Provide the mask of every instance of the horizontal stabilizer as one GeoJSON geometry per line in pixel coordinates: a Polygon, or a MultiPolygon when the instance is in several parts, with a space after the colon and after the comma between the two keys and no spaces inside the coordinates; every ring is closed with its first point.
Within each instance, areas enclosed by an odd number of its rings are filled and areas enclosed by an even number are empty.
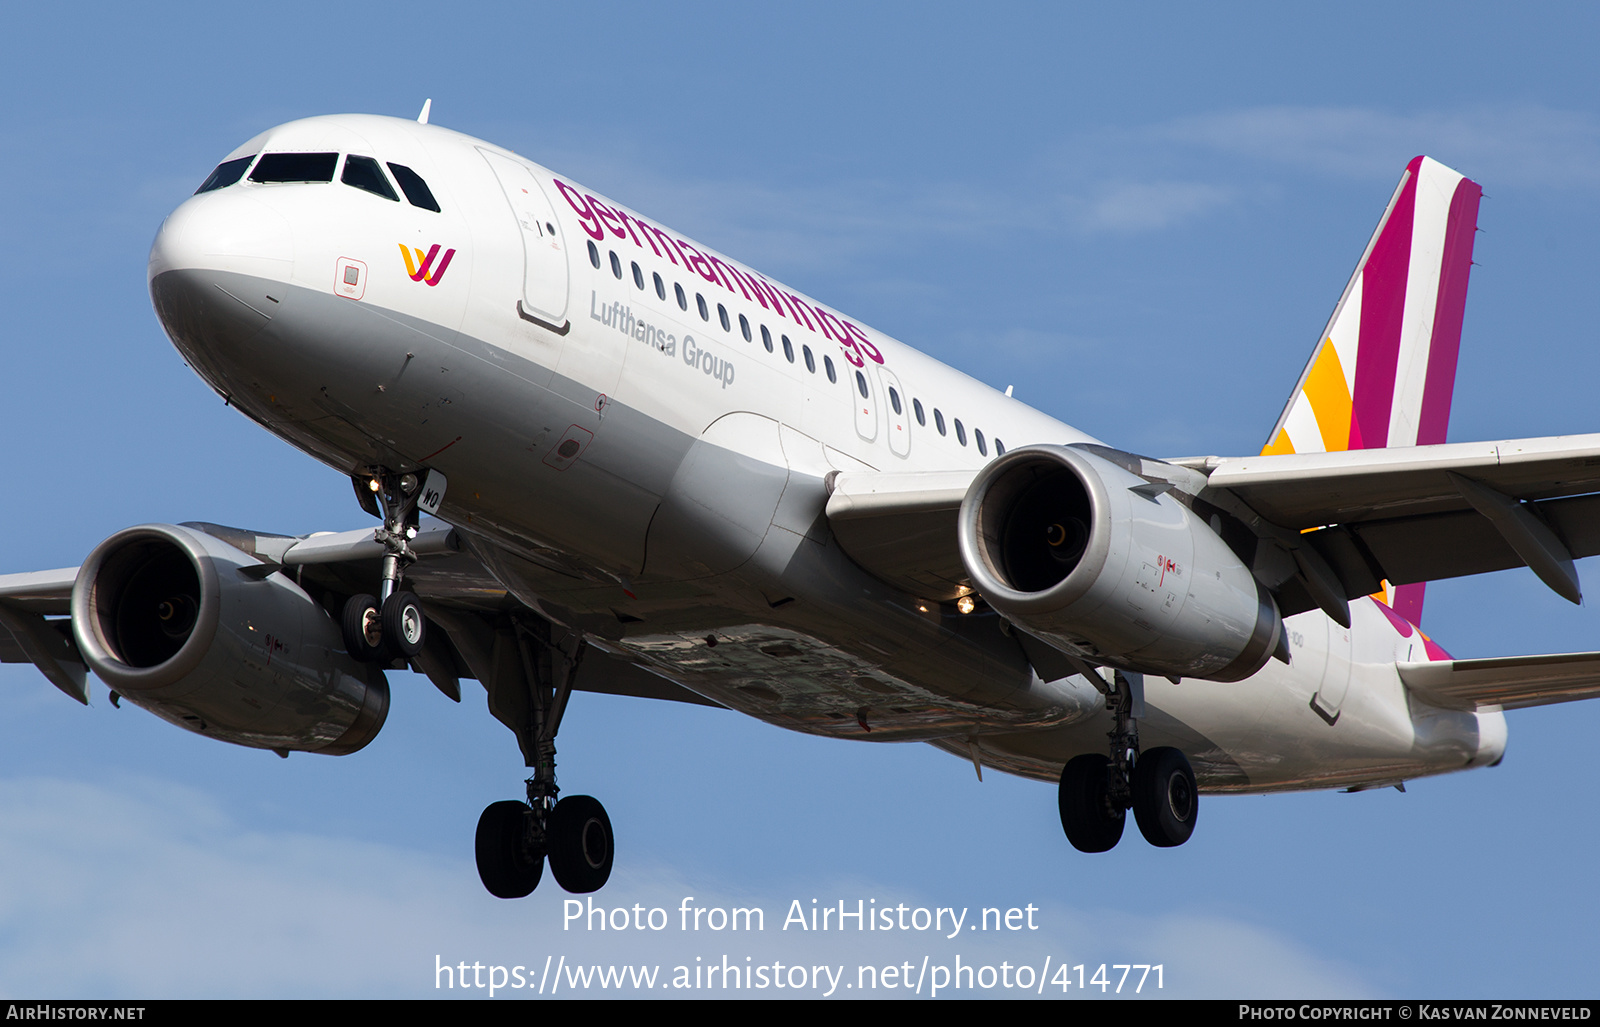
{"type": "Polygon", "coordinates": [[[1600,652],[1397,664],[1397,669],[1404,684],[1422,700],[1437,707],[1470,711],[1489,708],[1514,709],[1600,697],[1600,652]]]}

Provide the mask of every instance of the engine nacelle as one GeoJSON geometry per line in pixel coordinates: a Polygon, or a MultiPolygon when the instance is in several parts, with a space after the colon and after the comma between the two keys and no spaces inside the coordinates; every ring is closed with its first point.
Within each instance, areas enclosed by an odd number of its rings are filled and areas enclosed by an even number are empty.
{"type": "Polygon", "coordinates": [[[990,463],[971,484],[960,510],[959,541],[964,564],[977,590],[998,611],[1024,629],[1070,652],[1148,673],[1229,681],[1246,678],[1261,668],[1277,648],[1283,627],[1275,601],[1222,539],[1181,502],[1121,466],[1080,448],[1041,445],[1014,449],[990,463]]]}
{"type": "Polygon", "coordinates": [[[339,627],[309,595],[282,573],[263,575],[260,561],[201,531],[154,523],[126,529],[103,541],[82,564],[72,596],[73,633],[90,669],[119,694],[168,721],[210,737],[252,747],[343,755],[361,749],[377,735],[387,716],[390,692],[381,670],[347,656],[339,627]]]}

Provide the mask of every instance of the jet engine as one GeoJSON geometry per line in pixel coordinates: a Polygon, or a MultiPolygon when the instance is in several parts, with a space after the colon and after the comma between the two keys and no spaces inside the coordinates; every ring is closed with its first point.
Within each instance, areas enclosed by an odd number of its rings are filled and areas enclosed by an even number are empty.
{"type": "Polygon", "coordinates": [[[102,542],[81,566],[72,595],[72,631],[90,669],[108,685],[130,701],[181,727],[244,746],[343,755],[359,750],[374,738],[387,718],[389,688],[381,670],[348,657],[339,628],[327,612],[287,576],[217,538],[189,528],[151,524],[125,529],[102,542]]]}
{"type": "Polygon", "coordinates": [[[1160,482],[1151,482],[1094,453],[1067,446],[1032,446],[1013,450],[990,463],[970,485],[960,511],[959,541],[962,559],[974,585],[993,608],[1021,628],[1064,651],[1097,662],[1149,673],[1234,682],[1260,670],[1278,646],[1284,628],[1275,601],[1223,540],[1160,482]]]}

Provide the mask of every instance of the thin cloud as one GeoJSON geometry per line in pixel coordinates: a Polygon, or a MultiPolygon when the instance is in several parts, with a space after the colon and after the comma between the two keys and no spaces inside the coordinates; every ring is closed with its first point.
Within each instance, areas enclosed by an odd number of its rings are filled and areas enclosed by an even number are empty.
{"type": "Polygon", "coordinates": [[[1175,121],[1131,134],[1150,143],[1181,142],[1267,162],[1293,165],[1351,178],[1392,177],[1396,162],[1424,152],[1482,180],[1518,185],[1592,188],[1600,184],[1600,123],[1589,113],[1535,106],[1501,106],[1403,114],[1366,108],[1274,106],[1216,113],[1175,121]]]}
{"type": "Polygon", "coordinates": [[[1145,183],[1119,183],[1102,186],[1096,195],[1081,207],[1077,222],[1085,232],[1135,233],[1161,230],[1200,217],[1233,201],[1233,193],[1229,189],[1197,182],[1149,182],[1145,183]]]}

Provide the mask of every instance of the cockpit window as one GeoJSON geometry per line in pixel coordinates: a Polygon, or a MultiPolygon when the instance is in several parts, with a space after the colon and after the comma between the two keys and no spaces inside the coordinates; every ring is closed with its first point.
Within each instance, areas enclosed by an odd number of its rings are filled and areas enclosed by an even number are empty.
{"type": "Polygon", "coordinates": [[[224,162],[217,166],[196,191],[196,194],[223,188],[238,182],[254,157],[254,154],[224,162]]]}
{"type": "Polygon", "coordinates": [[[442,211],[424,180],[415,172],[408,167],[389,162],[388,166],[408,201],[414,206],[437,212],[442,211]]]}
{"type": "Polygon", "coordinates": [[[376,160],[371,157],[352,155],[347,156],[341,178],[344,184],[366,191],[397,203],[399,198],[383,174],[376,160]]]}
{"type": "Polygon", "coordinates": [[[338,158],[338,153],[268,153],[263,155],[249,175],[249,181],[260,183],[293,183],[332,182],[338,158]]]}

